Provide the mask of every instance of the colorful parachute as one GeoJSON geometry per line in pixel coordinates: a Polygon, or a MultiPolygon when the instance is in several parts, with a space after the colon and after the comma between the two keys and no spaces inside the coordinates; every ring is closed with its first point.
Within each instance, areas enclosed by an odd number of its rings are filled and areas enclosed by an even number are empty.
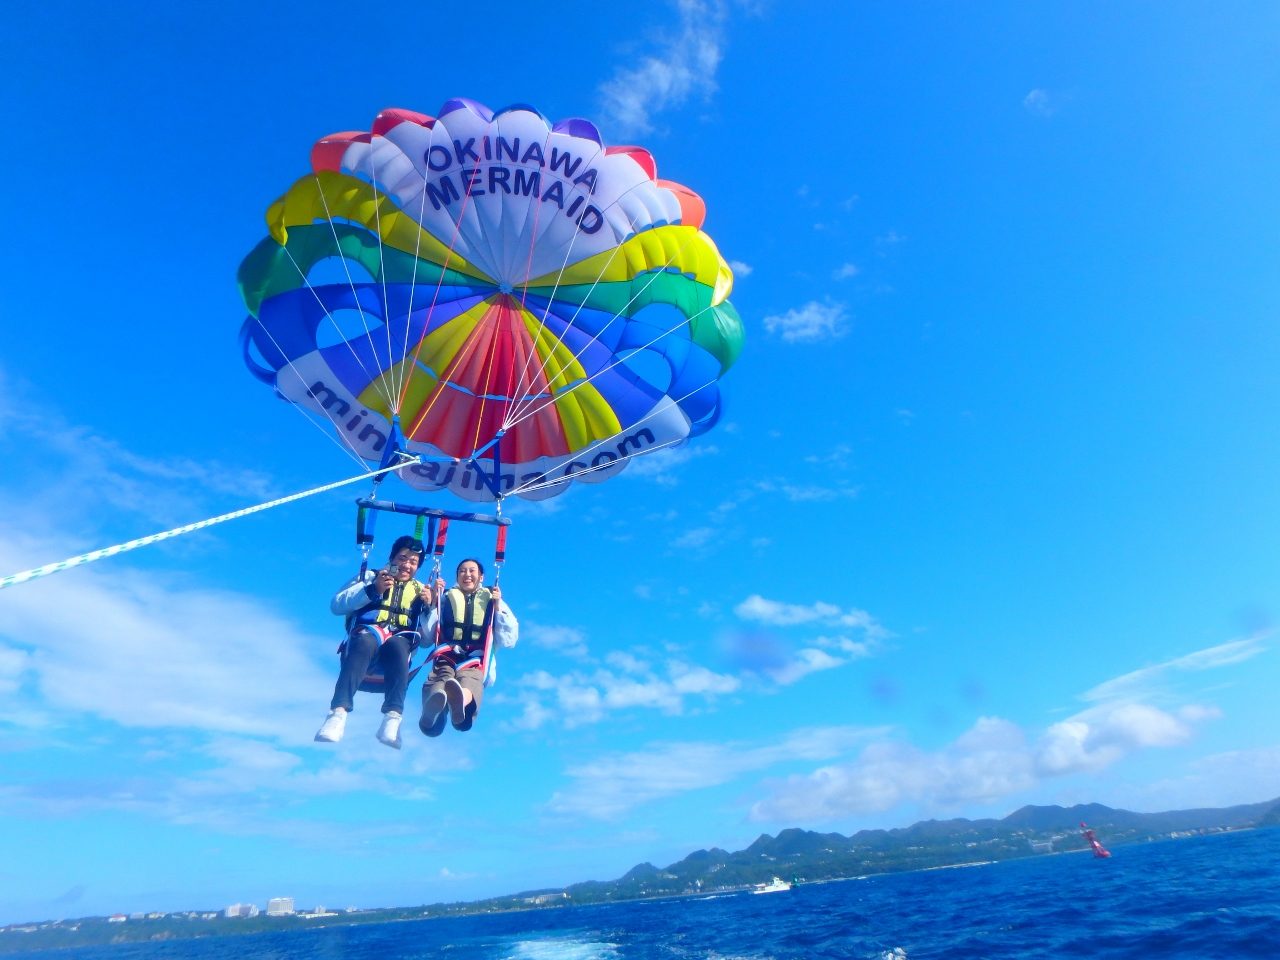
{"type": "Polygon", "coordinates": [[[282,397],[331,421],[341,441],[366,460],[385,463],[389,446],[422,457],[398,474],[412,486],[486,501],[513,494],[539,499],[564,491],[571,480],[598,481],[618,473],[634,455],[667,448],[712,427],[722,407],[717,381],[742,349],[741,321],[728,299],[733,275],[709,237],[700,230],[706,207],[691,190],[657,178],[653,156],[638,147],[605,147],[595,126],[579,118],[551,124],[530,106],[514,106],[496,113],[473,101],[454,99],[435,118],[398,109],[381,112],[369,132],[333,134],[312,148],[312,173],[296,182],[266,213],[270,234],[242,262],[238,280],[250,315],[241,331],[247,365],[282,397]]]}

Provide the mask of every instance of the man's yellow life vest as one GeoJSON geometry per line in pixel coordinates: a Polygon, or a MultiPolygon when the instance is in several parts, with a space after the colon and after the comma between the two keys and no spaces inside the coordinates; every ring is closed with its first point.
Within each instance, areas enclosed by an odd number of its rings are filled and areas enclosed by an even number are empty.
{"type": "Polygon", "coordinates": [[[412,625],[412,614],[415,603],[420,598],[425,602],[426,587],[414,579],[403,583],[399,582],[394,583],[388,595],[379,599],[362,610],[358,616],[358,621],[362,623],[385,623],[389,621],[396,626],[407,628],[412,625]]]}

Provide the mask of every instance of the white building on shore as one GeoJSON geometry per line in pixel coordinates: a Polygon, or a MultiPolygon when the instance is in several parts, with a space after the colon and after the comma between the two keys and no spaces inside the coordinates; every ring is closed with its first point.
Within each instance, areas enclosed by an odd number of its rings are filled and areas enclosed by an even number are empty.
{"type": "Polygon", "coordinates": [[[273,898],[268,901],[266,914],[269,916],[286,916],[295,914],[295,902],[293,897],[280,897],[273,898]]]}

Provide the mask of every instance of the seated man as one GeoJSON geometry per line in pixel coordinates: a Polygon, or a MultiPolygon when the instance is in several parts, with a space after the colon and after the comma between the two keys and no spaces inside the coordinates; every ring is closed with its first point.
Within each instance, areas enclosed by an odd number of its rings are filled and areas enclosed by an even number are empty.
{"type": "MultiPolygon", "coordinates": [[[[477,559],[465,559],[457,567],[457,584],[445,593],[440,603],[438,643],[432,651],[432,670],[422,690],[423,710],[419,725],[424,734],[433,737],[442,734],[447,713],[455,729],[470,730],[482,698],[485,683],[496,678],[496,658],[492,649],[495,642],[507,648],[514,647],[518,639],[518,623],[512,611],[502,600],[500,588],[496,585],[491,589],[483,587],[483,567],[477,559]],[[485,644],[491,628],[492,642],[485,644]]],[[[427,628],[427,636],[431,636],[435,621],[435,610],[427,628]]]]}
{"type": "MultiPolygon", "coordinates": [[[[343,738],[347,715],[353,708],[353,698],[376,656],[384,679],[383,717],[376,739],[396,749],[401,749],[400,728],[408,680],[408,669],[413,646],[424,637],[425,613],[434,601],[432,588],[413,579],[425,552],[422,542],[410,536],[402,536],[394,542],[387,567],[377,571],[367,571],[344,586],[331,601],[331,612],[346,617],[347,637],[343,645],[340,672],[332,698],[330,713],[315,736],[317,742],[338,742],[343,738]]],[[[443,581],[437,581],[437,590],[443,587],[443,581]]]]}

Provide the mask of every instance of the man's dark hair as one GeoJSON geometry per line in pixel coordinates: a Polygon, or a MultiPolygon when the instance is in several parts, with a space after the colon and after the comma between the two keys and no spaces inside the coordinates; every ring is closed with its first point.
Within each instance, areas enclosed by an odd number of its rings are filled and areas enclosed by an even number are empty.
{"type": "Polygon", "coordinates": [[[406,535],[396,539],[391,548],[389,556],[392,560],[402,550],[406,549],[418,556],[421,560],[425,553],[424,543],[412,536],[406,535]]]}

